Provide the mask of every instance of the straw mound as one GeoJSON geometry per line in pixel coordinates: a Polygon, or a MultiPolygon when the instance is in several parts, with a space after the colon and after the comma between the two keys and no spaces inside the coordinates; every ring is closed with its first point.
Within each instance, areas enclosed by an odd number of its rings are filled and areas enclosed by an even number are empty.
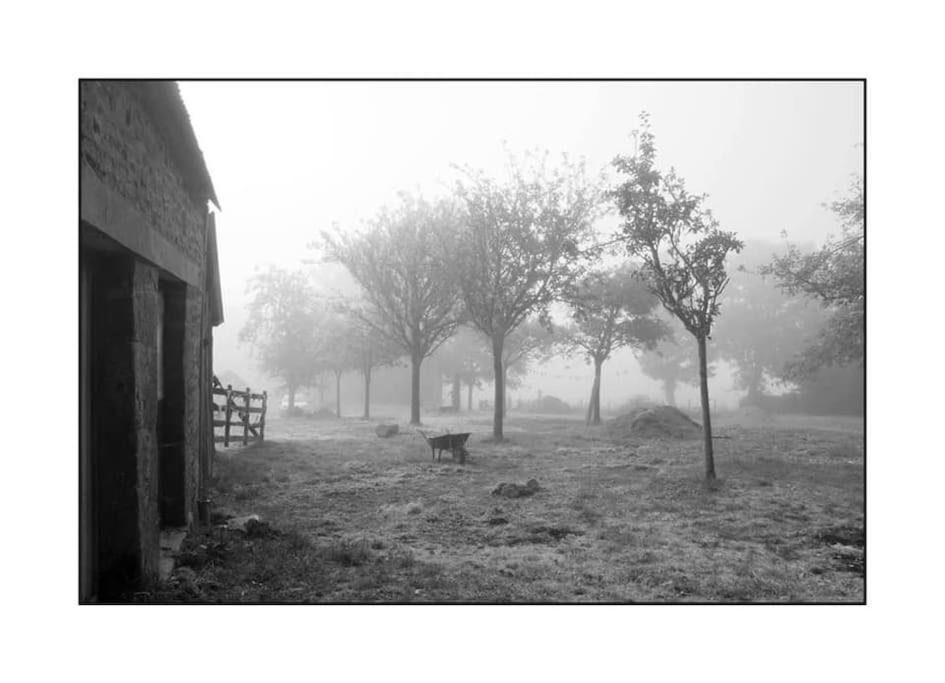
{"type": "Polygon", "coordinates": [[[612,420],[608,425],[611,435],[619,439],[625,439],[630,437],[686,439],[691,438],[699,438],[702,434],[702,427],[676,408],[669,406],[658,406],[650,408],[639,408],[612,420]]]}

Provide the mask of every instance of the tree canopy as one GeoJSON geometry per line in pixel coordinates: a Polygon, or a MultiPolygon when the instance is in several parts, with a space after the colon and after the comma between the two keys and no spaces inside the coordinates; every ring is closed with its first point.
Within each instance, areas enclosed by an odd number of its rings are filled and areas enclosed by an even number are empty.
{"type": "Polygon", "coordinates": [[[857,175],[853,180],[846,196],[827,205],[841,224],[841,237],[828,239],[821,248],[806,254],[796,245],[789,245],[786,253],[776,257],[761,271],[767,275],[772,275],[781,288],[792,294],[805,294],[818,300],[830,315],[821,333],[787,368],[787,375],[792,378],[808,376],[825,366],[862,363],[865,350],[865,210],[863,178],[857,175]]]}
{"type": "Polygon", "coordinates": [[[450,337],[461,319],[461,308],[453,274],[453,244],[458,218],[455,208],[447,201],[429,202],[421,198],[402,194],[400,204],[393,209],[380,211],[363,232],[356,234],[323,234],[325,248],[329,258],[344,265],[361,287],[365,308],[362,323],[401,349],[411,360],[411,423],[420,424],[420,363],[450,337]]]}
{"type": "Polygon", "coordinates": [[[548,307],[583,273],[587,261],[582,256],[582,248],[593,237],[592,225],[601,208],[601,194],[598,184],[588,179],[583,163],[573,164],[565,157],[557,167],[549,167],[547,154],[527,154],[523,163],[510,156],[508,178],[500,181],[467,167],[462,170],[456,188],[456,195],[464,208],[461,236],[456,267],[460,292],[469,321],[491,340],[493,355],[493,372],[496,379],[493,433],[496,440],[503,437],[504,394],[502,360],[504,343],[509,334],[531,315],[546,315],[548,307]]]}
{"type": "Polygon", "coordinates": [[[294,406],[294,399],[297,389],[313,383],[321,370],[318,364],[320,338],[325,312],[318,304],[317,294],[304,272],[273,267],[254,275],[247,285],[252,296],[249,306],[249,316],[239,335],[240,342],[249,342],[263,370],[283,381],[288,391],[290,408],[294,406]]]}
{"type": "Polygon", "coordinates": [[[749,401],[755,401],[770,386],[783,380],[786,367],[818,333],[823,324],[825,316],[820,308],[806,297],[788,295],[757,272],[777,247],[767,242],[748,242],[743,252],[733,259],[734,268],[730,284],[723,297],[725,315],[720,318],[713,334],[713,339],[721,357],[732,364],[735,374],[736,388],[747,390],[749,401]]]}
{"type": "Polygon", "coordinates": [[[573,286],[567,296],[573,323],[563,333],[562,345],[566,351],[583,353],[594,366],[594,379],[588,409],[588,423],[600,424],[600,390],[602,365],[614,351],[627,346],[642,350],[655,347],[656,342],[667,332],[666,325],[652,314],[659,302],[641,279],[635,278],[631,267],[625,266],[618,269],[591,272],[573,286]]]}

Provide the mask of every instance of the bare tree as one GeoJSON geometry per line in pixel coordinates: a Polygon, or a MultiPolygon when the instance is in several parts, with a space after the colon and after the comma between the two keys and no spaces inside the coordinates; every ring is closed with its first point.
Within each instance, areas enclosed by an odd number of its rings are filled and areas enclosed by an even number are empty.
{"type": "Polygon", "coordinates": [[[666,334],[667,330],[664,324],[652,314],[659,302],[641,279],[633,277],[633,271],[628,265],[616,270],[591,272],[579,282],[567,296],[574,324],[565,331],[562,345],[569,351],[583,353],[594,366],[594,377],[586,420],[587,424],[600,425],[600,394],[602,365],[614,351],[627,346],[639,349],[653,349],[658,340],[666,334]]]}
{"type": "Polygon", "coordinates": [[[402,351],[385,337],[374,332],[374,329],[363,321],[366,312],[352,318],[352,334],[349,341],[355,360],[355,367],[361,372],[364,383],[364,398],[363,419],[370,420],[370,410],[372,371],[376,368],[396,364],[398,359],[403,355],[402,351]]]}
{"type": "Polygon", "coordinates": [[[637,132],[639,146],[634,156],[617,156],[612,164],[625,179],[611,193],[623,221],[621,228],[629,253],[643,260],[642,273],[665,308],[680,320],[684,326],[696,339],[698,346],[706,479],[715,480],[707,374],[707,345],[713,322],[720,312],[718,300],[729,280],[725,267],[726,255],[741,250],[742,244],[733,233],[722,231],[705,205],[705,195],[692,195],[674,170],[664,173],[655,168],[655,145],[647,114],[641,114],[641,130],[637,132]]]}
{"type": "Polygon", "coordinates": [[[325,318],[319,344],[319,365],[333,375],[335,382],[335,399],[336,405],[335,412],[337,417],[341,418],[341,379],[345,372],[358,368],[360,359],[354,341],[358,332],[355,322],[342,312],[336,310],[325,318]]]}
{"type": "Polygon", "coordinates": [[[422,361],[436,350],[452,334],[460,319],[461,312],[455,284],[450,244],[455,233],[456,213],[450,203],[443,201],[432,203],[402,194],[400,204],[392,210],[381,210],[361,234],[322,234],[328,258],[344,265],[361,287],[367,311],[362,320],[366,326],[398,347],[411,359],[411,424],[420,424],[420,369],[422,361]]]}
{"type": "Polygon", "coordinates": [[[457,184],[457,194],[465,208],[460,257],[457,263],[461,294],[469,321],[488,337],[492,348],[495,395],[493,437],[502,440],[504,415],[503,350],[507,336],[532,314],[546,314],[548,305],[559,298],[566,287],[582,274],[584,263],[580,248],[592,236],[592,224],[601,205],[598,185],[587,180],[583,164],[571,164],[566,157],[558,168],[548,170],[547,155],[529,154],[523,166],[510,157],[510,176],[506,182],[499,182],[469,168],[461,169],[463,175],[457,184]]]}

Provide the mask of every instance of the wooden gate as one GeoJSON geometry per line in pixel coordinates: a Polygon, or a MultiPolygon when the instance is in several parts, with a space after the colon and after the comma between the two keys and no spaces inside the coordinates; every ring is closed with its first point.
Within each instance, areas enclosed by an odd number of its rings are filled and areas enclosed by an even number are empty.
{"type": "Polygon", "coordinates": [[[243,445],[264,440],[265,422],[267,407],[267,392],[254,393],[247,387],[245,391],[234,390],[231,385],[223,386],[216,376],[212,376],[212,386],[214,419],[214,443],[221,443],[226,447],[233,445],[243,445]],[[237,431],[242,428],[242,435],[232,434],[234,427],[237,431]],[[217,428],[223,428],[223,435],[217,434],[217,428]],[[254,414],[259,416],[256,422],[251,421],[254,414]],[[219,403],[217,397],[222,399],[219,403]]]}

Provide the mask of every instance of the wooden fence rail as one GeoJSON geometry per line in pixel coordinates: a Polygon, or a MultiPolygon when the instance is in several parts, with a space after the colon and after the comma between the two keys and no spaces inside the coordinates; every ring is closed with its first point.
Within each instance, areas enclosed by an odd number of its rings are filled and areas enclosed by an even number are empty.
{"type": "Polygon", "coordinates": [[[215,375],[213,378],[212,390],[214,418],[214,443],[222,443],[226,448],[232,444],[243,445],[264,440],[266,411],[267,411],[267,392],[254,393],[247,387],[245,391],[234,390],[231,385],[223,386],[215,375]],[[242,428],[242,436],[230,435],[233,428],[238,429],[242,428]],[[223,427],[223,434],[219,435],[216,431],[217,427],[223,427]],[[256,422],[251,421],[254,414],[259,416],[256,422]],[[252,405],[255,400],[260,405],[252,405]],[[221,397],[222,401],[218,402],[217,397],[221,397]]]}

